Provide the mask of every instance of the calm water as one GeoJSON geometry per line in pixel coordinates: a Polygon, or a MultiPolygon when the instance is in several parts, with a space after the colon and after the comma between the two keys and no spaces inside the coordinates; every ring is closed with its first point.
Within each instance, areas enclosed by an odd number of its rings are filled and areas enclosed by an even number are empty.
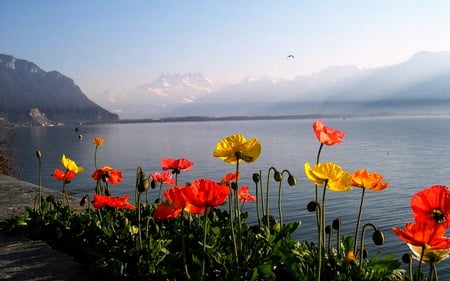
{"type": "MultiPolygon", "coordinates": [[[[315,120],[267,120],[257,121],[121,124],[80,126],[77,133],[74,127],[38,127],[17,129],[15,156],[19,169],[19,178],[34,183],[38,180],[38,163],[34,152],[39,148],[43,155],[43,186],[60,191],[61,183],[50,177],[54,168],[62,168],[60,161],[62,152],[87,170],[73,180],[67,188],[79,195],[93,192],[96,183],[89,178],[94,170],[94,146],[91,140],[96,136],[104,137],[105,141],[98,151],[98,166],[108,165],[123,171],[124,179],[121,184],[111,187],[113,195],[133,194],[136,168],[140,165],[147,175],[161,170],[160,158],[186,158],[194,162],[194,169],[184,172],[179,176],[179,183],[203,177],[219,180],[227,173],[232,172],[235,167],[211,156],[216,143],[231,134],[242,133],[248,138],[257,137],[262,145],[262,154],[254,164],[240,164],[242,179],[239,183],[249,185],[254,194],[254,185],[251,180],[252,173],[260,170],[266,176],[268,168],[272,166],[280,170],[287,169],[298,178],[298,184],[293,188],[284,183],[282,192],[284,222],[301,220],[302,226],[296,234],[297,238],[316,241],[314,216],[306,211],[306,204],[314,198],[314,186],[304,176],[303,166],[305,162],[315,163],[319,144],[312,132],[312,124],[315,120]],[[82,139],[77,138],[79,134],[83,135],[82,139]]],[[[411,196],[419,190],[434,184],[449,185],[450,162],[449,157],[450,117],[413,117],[399,118],[325,119],[327,125],[346,132],[343,144],[323,148],[320,162],[333,161],[349,172],[362,168],[383,174],[391,186],[383,192],[366,192],[362,223],[373,222],[385,232],[387,245],[371,249],[372,254],[378,250],[385,254],[394,251],[396,259],[409,250],[389,229],[393,226],[403,227],[406,222],[412,220],[409,202],[411,196]]],[[[360,188],[343,193],[327,192],[327,218],[329,222],[338,217],[342,219],[345,235],[353,235],[361,193],[360,188]]],[[[450,279],[449,261],[445,260],[439,267],[441,280],[450,279]]],[[[277,185],[271,184],[273,215],[278,216],[276,201],[277,185]]],[[[254,204],[248,204],[247,210],[254,215],[254,204]]],[[[156,198],[157,192],[150,195],[152,201],[156,198]]],[[[371,230],[366,236],[370,245],[371,230]]]]}

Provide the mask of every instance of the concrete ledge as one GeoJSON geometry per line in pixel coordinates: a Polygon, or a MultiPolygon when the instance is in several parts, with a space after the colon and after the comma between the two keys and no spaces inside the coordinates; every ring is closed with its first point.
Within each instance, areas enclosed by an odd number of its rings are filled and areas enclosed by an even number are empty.
{"type": "MultiPolygon", "coordinates": [[[[16,281],[23,280],[75,280],[89,280],[89,277],[84,273],[80,264],[74,261],[74,259],[58,251],[51,248],[43,241],[33,241],[24,237],[16,236],[12,236],[0,233],[0,280],[16,281]]],[[[0,175],[0,220],[23,214],[25,206],[33,206],[38,189],[37,185],[32,184],[4,175],[0,175]]],[[[61,193],[43,187],[42,191],[44,198],[52,193],[56,198],[60,198],[61,193]]],[[[72,200],[71,205],[78,205],[79,200],[72,200]]]]}

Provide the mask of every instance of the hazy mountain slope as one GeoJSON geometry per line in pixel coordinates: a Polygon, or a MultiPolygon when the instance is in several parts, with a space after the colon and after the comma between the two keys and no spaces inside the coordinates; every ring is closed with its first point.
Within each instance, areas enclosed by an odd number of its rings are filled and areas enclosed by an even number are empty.
{"type": "Polygon", "coordinates": [[[12,56],[0,54],[0,116],[11,122],[16,123],[33,122],[29,112],[34,109],[45,115],[50,121],[57,122],[111,121],[119,119],[117,115],[113,114],[102,108],[93,102],[83,94],[78,86],[69,78],[56,71],[46,72],[33,63],[25,60],[17,59],[12,56]]]}

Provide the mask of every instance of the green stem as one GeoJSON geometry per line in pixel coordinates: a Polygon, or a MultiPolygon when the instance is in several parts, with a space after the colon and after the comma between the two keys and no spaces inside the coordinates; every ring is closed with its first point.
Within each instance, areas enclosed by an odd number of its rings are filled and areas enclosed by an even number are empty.
{"type": "Polygon", "coordinates": [[[238,265],[238,253],[236,239],[235,231],[234,226],[234,219],[233,221],[232,216],[233,210],[232,212],[233,198],[233,193],[230,193],[228,201],[229,211],[229,220],[230,224],[231,232],[233,243],[234,254],[236,262],[236,265],[238,265]]]}
{"type": "Polygon", "coordinates": [[[159,198],[158,196],[159,200],[159,203],[161,203],[162,188],[163,183],[161,181],[159,191],[159,198]]]}
{"type": "MultiPolygon", "coordinates": [[[[321,151],[323,147],[323,143],[321,143],[317,154],[316,161],[316,165],[320,164],[319,163],[321,151]]],[[[316,198],[315,196],[315,201],[318,202],[318,185],[315,186],[315,190],[316,192],[315,191],[316,198]]]]}
{"type": "Polygon", "coordinates": [[[262,176],[262,172],[260,169],[259,173],[261,181],[260,179],[259,184],[260,191],[261,203],[261,207],[262,219],[264,216],[264,212],[265,208],[264,197],[263,187],[262,176]]]}
{"type": "Polygon", "coordinates": [[[328,251],[328,255],[332,254],[331,253],[332,244],[331,246],[332,231],[332,227],[330,227],[330,233],[328,235],[328,243],[327,247],[328,251]]]}
{"type": "Polygon", "coordinates": [[[205,278],[206,261],[206,246],[207,228],[207,224],[208,220],[207,215],[209,209],[207,208],[206,208],[204,216],[204,225],[203,242],[203,253],[202,270],[202,280],[206,279],[205,278]]]}
{"type": "Polygon", "coordinates": [[[422,264],[423,258],[425,251],[426,247],[424,244],[421,249],[421,253],[419,262],[418,273],[418,278],[419,280],[417,281],[421,281],[422,277],[422,264]]]}
{"type": "Polygon", "coordinates": [[[363,258],[364,246],[364,242],[366,227],[370,226],[376,231],[378,228],[374,224],[369,222],[370,223],[366,223],[362,228],[361,234],[360,249],[359,265],[360,269],[362,266],[363,258]]]}
{"type": "Polygon", "coordinates": [[[97,155],[98,145],[95,146],[94,159],[94,165],[96,171],[97,169],[97,155]]]}
{"type": "Polygon", "coordinates": [[[236,163],[236,172],[235,188],[233,189],[234,193],[234,197],[235,215],[235,219],[237,219],[239,227],[240,229],[240,217],[239,206],[238,201],[239,203],[238,192],[238,180],[239,164],[239,158],[238,161],[236,163]]]}
{"type": "Polygon", "coordinates": [[[235,204],[235,215],[237,219],[237,227],[236,232],[237,230],[238,248],[240,249],[242,248],[241,225],[241,213],[239,207],[238,187],[238,183],[239,163],[239,158],[237,158],[236,167],[236,176],[234,192],[235,196],[234,200],[235,204]]]}
{"type": "Polygon", "coordinates": [[[36,211],[36,201],[38,201],[38,207],[40,212],[42,212],[42,174],[42,162],[40,157],[38,157],[38,161],[39,165],[38,170],[38,198],[36,198],[34,203],[35,203],[34,207],[36,211]]]}
{"type": "Polygon", "coordinates": [[[258,224],[259,227],[260,225],[260,220],[259,201],[258,186],[258,182],[254,184],[257,186],[255,186],[256,188],[255,187],[256,193],[256,212],[258,224]]]}
{"type": "Polygon", "coordinates": [[[279,216],[280,226],[282,229],[283,225],[283,217],[282,213],[281,198],[281,193],[282,181],[279,182],[278,195],[278,208],[279,216]]]}
{"type": "Polygon", "coordinates": [[[340,240],[341,236],[341,227],[339,222],[339,226],[337,230],[337,252],[340,257],[340,248],[341,244],[340,240]]]}
{"type": "MultiPolygon", "coordinates": [[[[323,250],[321,246],[320,247],[321,235],[322,231],[321,230],[321,224],[318,225],[319,229],[318,234],[319,234],[318,241],[319,244],[318,249],[318,254],[317,273],[317,281],[321,281],[321,277],[322,261],[323,258],[322,255],[323,250]]],[[[322,210],[320,204],[317,203],[316,208],[316,213],[318,217],[321,217],[322,210]]]]}
{"type": "Polygon", "coordinates": [[[266,213],[265,213],[267,225],[267,229],[270,229],[270,222],[269,217],[270,213],[269,206],[269,189],[270,177],[270,173],[272,170],[275,171],[277,170],[273,167],[270,167],[268,170],[267,178],[266,189],[266,213]]]}
{"type": "Polygon", "coordinates": [[[359,228],[362,215],[362,211],[363,207],[365,193],[366,189],[364,188],[363,188],[361,197],[360,201],[360,205],[359,210],[357,222],[355,230],[354,242],[354,246],[353,247],[356,252],[356,249],[357,251],[356,246],[358,239],[359,228]]]}
{"type": "Polygon", "coordinates": [[[182,243],[182,247],[183,257],[184,267],[186,278],[187,280],[191,280],[191,278],[189,274],[188,265],[187,267],[186,250],[186,246],[184,230],[184,211],[183,209],[181,216],[181,229],[182,243]]]}
{"type": "Polygon", "coordinates": [[[139,192],[137,201],[138,209],[138,225],[139,243],[139,249],[142,250],[142,242],[141,225],[141,212],[140,195],[141,195],[139,192]]]}

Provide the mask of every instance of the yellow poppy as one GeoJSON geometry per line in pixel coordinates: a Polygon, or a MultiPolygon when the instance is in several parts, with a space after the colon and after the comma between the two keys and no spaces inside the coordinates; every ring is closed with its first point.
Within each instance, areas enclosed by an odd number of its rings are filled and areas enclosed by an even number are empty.
{"type": "Polygon", "coordinates": [[[259,139],[253,138],[248,140],[241,134],[234,134],[224,139],[217,143],[215,151],[213,152],[213,156],[219,158],[228,163],[232,164],[236,164],[238,160],[242,160],[248,163],[254,162],[259,156],[261,152],[261,145],[258,140],[259,139]]]}
{"type": "Polygon", "coordinates": [[[318,185],[321,185],[327,183],[326,187],[333,191],[347,191],[351,189],[351,183],[352,175],[344,170],[338,165],[334,163],[330,162],[319,164],[311,168],[310,163],[306,162],[304,165],[306,175],[309,180],[318,185]]]}
{"type": "Polygon", "coordinates": [[[84,171],[84,168],[80,166],[77,165],[75,161],[71,159],[66,157],[64,153],[62,156],[61,162],[62,164],[66,169],[75,173],[79,173],[84,171]]]}
{"type": "Polygon", "coordinates": [[[389,183],[385,182],[381,182],[383,178],[384,177],[380,174],[376,173],[370,173],[363,169],[355,171],[352,177],[352,184],[353,186],[367,189],[374,191],[381,191],[385,189],[389,186],[389,183]]]}

